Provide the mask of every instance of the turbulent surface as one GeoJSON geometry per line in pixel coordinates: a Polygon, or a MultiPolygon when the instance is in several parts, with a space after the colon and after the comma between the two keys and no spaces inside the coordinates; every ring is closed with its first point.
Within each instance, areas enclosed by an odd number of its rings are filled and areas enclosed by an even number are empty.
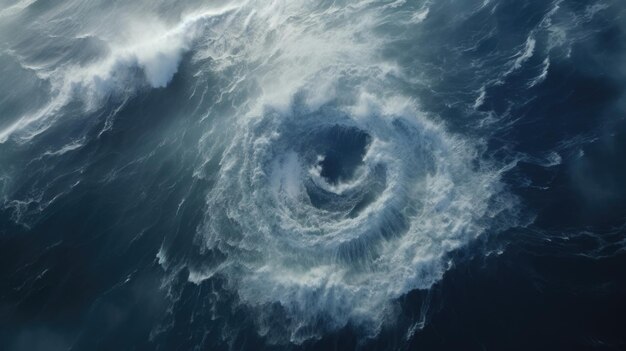
{"type": "Polygon", "coordinates": [[[626,7],[621,1],[398,0],[394,1],[80,1],[0,0],[0,345],[10,350],[112,349],[378,349],[510,349],[535,347],[621,349],[624,345],[624,236],[626,193],[624,158],[626,7]]]}

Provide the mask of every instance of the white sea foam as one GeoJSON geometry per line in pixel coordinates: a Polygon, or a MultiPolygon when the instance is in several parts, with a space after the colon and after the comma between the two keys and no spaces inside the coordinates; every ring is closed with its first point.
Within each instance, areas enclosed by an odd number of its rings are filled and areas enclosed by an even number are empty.
{"type": "Polygon", "coordinates": [[[416,23],[420,23],[424,21],[427,17],[430,11],[431,10],[427,7],[424,8],[417,12],[412,16],[412,21],[414,21],[416,23]]]}
{"type": "Polygon", "coordinates": [[[533,87],[541,83],[547,78],[550,66],[550,58],[546,57],[543,62],[542,65],[542,70],[540,74],[536,77],[531,80],[528,84],[529,87],[533,87]]]}
{"type": "Polygon", "coordinates": [[[474,103],[473,109],[477,109],[483,105],[486,97],[486,87],[484,86],[483,85],[479,91],[479,94],[474,103]]]}
{"type": "Polygon", "coordinates": [[[532,57],[534,53],[536,44],[536,40],[532,34],[527,38],[523,48],[515,54],[515,59],[512,63],[510,69],[504,74],[507,76],[512,73],[520,69],[524,63],[532,57]]]}

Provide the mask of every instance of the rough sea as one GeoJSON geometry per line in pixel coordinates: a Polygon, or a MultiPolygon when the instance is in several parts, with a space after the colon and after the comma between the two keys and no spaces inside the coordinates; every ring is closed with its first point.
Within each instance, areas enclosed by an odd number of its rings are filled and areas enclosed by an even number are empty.
{"type": "Polygon", "coordinates": [[[0,351],[119,350],[626,350],[626,0],[0,0],[0,351]]]}

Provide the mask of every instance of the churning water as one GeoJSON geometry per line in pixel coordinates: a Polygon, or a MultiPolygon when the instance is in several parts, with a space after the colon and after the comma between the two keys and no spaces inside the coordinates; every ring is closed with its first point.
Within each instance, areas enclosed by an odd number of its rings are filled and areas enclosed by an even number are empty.
{"type": "Polygon", "coordinates": [[[449,349],[584,348],[617,349],[624,347],[624,225],[626,217],[625,117],[626,4],[617,0],[562,0],[230,1],[86,1],[0,0],[0,347],[9,350],[176,349],[449,349]]]}

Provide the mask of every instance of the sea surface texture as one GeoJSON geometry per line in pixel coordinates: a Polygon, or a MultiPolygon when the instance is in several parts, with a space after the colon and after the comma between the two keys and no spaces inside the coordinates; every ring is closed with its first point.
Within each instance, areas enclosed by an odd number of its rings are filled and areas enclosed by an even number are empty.
{"type": "Polygon", "coordinates": [[[0,0],[0,351],[113,350],[626,350],[626,1],[620,0],[57,0],[0,0]]]}

